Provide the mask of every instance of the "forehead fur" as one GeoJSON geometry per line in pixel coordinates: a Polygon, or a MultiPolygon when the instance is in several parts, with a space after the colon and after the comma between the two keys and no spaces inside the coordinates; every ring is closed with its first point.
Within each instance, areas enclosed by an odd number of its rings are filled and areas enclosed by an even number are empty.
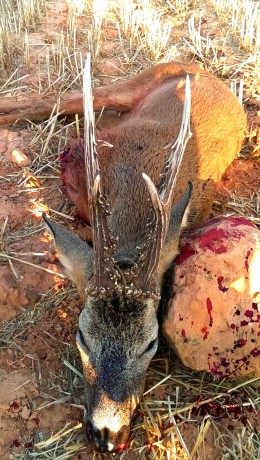
{"type": "Polygon", "coordinates": [[[89,326],[96,328],[96,332],[100,331],[105,335],[110,334],[112,330],[116,338],[122,335],[127,331],[129,335],[134,334],[133,336],[145,334],[146,330],[144,329],[151,327],[151,322],[149,325],[149,318],[156,319],[156,315],[157,303],[151,299],[139,300],[130,296],[117,295],[105,299],[90,297],[88,297],[85,308],[82,313],[82,326],[89,326]]]}

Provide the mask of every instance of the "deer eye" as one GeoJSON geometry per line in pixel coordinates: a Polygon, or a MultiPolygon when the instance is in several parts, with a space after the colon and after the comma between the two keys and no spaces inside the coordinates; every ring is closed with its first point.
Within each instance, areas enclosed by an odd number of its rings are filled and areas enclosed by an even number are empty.
{"type": "Polygon", "coordinates": [[[157,338],[153,340],[149,343],[149,344],[145,351],[144,350],[144,354],[146,354],[152,351],[157,343],[158,343],[158,338],[157,338]]]}

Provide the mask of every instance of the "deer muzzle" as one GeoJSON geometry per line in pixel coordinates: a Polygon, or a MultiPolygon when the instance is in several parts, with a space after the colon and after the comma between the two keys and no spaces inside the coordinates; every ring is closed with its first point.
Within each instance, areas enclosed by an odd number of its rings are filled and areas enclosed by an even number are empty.
{"type": "Polygon", "coordinates": [[[113,430],[108,427],[97,428],[91,421],[88,421],[86,425],[88,439],[91,444],[96,451],[102,453],[111,453],[117,451],[123,450],[126,446],[130,435],[130,426],[123,425],[118,432],[114,432],[113,430]]]}
{"type": "Polygon", "coordinates": [[[88,439],[96,451],[103,453],[123,450],[128,443],[131,430],[131,421],[134,409],[135,409],[137,401],[134,402],[132,397],[122,403],[116,403],[103,395],[99,405],[92,411],[90,410],[86,424],[87,435],[88,439]]]}

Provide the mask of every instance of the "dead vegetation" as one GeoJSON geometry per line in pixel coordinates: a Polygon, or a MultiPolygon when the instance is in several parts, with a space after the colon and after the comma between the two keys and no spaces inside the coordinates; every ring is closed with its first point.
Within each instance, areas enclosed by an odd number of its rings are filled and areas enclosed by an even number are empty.
{"type": "MultiPolygon", "coordinates": [[[[31,159],[31,164],[14,173],[0,176],[0,185],[10,184],[26,196],[30,213],[23,230],[10,229],[8,219],[3,222],[1,229],[1,264],[8,264],[15,277],[19,277],[20,264],[34,264],[36,269],[45,269],[43,265],[32,262],[34,254],[14,250],[12,244],[38,235],[41,230],[36,217],[43,211],[50,211],[55,221],[73,223],[72,209],[66,201],[56,209],[43,193],[51,191],[55,194],[60,187],[58,152],[62,151],[71,137],[79,137],[81,130],[80,117],[65,119],[60,111],[59,98],[68,90],[81,90],[83,61],[89,48],[92,54],[95,85],[116,81],[160,61],[179,60],[196,60],[205,68],[231,83],[250,111],[248,140],[244,152],[246,158],[252,154],[256,160],[259,153],[259,109],[260,57],[260,11],[258,2],[252,1],[211,0],[207,2],[181,0],[163,1],[142,0],[138,2],[133,0],[81,1],[74,0],[60,1],[0,0],[0,97],[14,97],[25,94],[55,97],[57,102],[49,119],[40,123],[24,120],[14,125],[14,130],[23,129],[27,134],[26,152],[31,159]]],[[[118,453],[117,458],[121,460],[129,458],[178,460],[189,459],[258,460],[260,447],[256,429],[257,414],[259,409],[259,380],[245,379],[237,381],[219,380],[205,373],[197,373],[184,367],[171,351],[162,342],[160,350],[150,367],[144,397],[134,423],[131,448],[118,453]]],[[[61,340],[56,358],[64,364],[59,372],[42,381],[39,361],[27,353],[25,357],[36,363],[35,380],[43,401],[37,407],[32,403],[33,410],[39,413],[46,407],[67,405],[81,410],[84,399],[80,363],[74,344],[61,340]]],[[[86,453],[86,440],[83,424],[64,421],[64,428],[48,437],[38,429],[26,434],[31,443],[26,447],[13,451],[12,458],[17,460],[46,459],[92,458],[92,454],[86,453]]],[[[47,313],[76,297],[75,289],[63,286],[52,290],[38,301],[32,309],[27,309],[12,320],[3,324],[0,334],[1,349],[10,348],[24,355],[17,341],[29,328],[36,326],[47,313]]],[[[260,225],[260,184],[250,195],[231,193],[225,203],[217,200],[214,212],[242,214],[260,225]]],[[[56,342],[57,338],[49,333],[48,340],[56,342]]],[[[56,269],[55,277],[60,278],[56,269]]]]}

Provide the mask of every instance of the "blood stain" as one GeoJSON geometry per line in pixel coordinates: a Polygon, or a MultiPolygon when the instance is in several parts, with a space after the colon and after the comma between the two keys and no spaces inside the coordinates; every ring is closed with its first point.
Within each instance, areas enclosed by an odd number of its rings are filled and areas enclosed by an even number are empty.
{"type": "Polygon", "coordinates": [[[247,341],[246,339],[238,339],[234,344],[234,349],[239,348],[241,348],[246,345],[247,341]]]}
{"type": "Polygon", "coordinates": [[[203,336],[203,340],[206,340],[208,338],[209,332],[208,330],[207,332],[207,327],[202,327],[201,331],[204,335],[203,336]]]}
{"type": "Polygon", "coordinates": [[[20,406],[20,405],[17,401],[13,401],[10,405],[10,407],[11,407],[15,410],[17,410],[20,406]]]}
{"type": "Polygon", "coordinates": [[[254,314],[254,312],[249,310],[246,310],[245,312],[245,316],[246,316],[252,319],[254,314]]]}
{"type": "Polygon", "coordinates": [[[254,357],[258,357],[260,354],[260,349],[258,348],[254,348],[250,353],[250,355],[254,357]]]}
{"type": "Polygon", "coordinates": [[[224,277],[223,276],[219,276],[217,279],[218,285],[219,290],[223,292],[227,292],[228,290],[228,288],[224,286],[223,286],[222,282],[224,279],[224,277]]]}
{"type": "Polygon", "coordinates": [[[210,298],[206,298],[208,299],[206,300],[208,313],[210,317],[210,319],[209,326],[212,327],[213,323],[213,319],[212,314],[213,306],[211,301],[210,298]]]}
{"type": "Polygon", "coordinates": [[[18,439],[14,439],[12,444],[11,447],[18,447],[22,444],[21,443],[18,439]]]}
{"type": "Polygon", "coordinates": [[[243,326],[247,326],[248,324],[248,322],[244,320],[242,321],[241,321],[240,325],[243,326]]]}
{"type": "Polygon", "coordinates": [[[195,254],[195,251],[190,244],[191,243],[186,243],[181,249],[181,250],[178,256],[176,257],[175,262],[176,265],[179,265],[185,262],[193,255],[195,254]]]}
{"type": "Polygon", "coordinates": [[[181,334],[183,338],[183,342],[186,343],[188,342],[188,338],[187,340],[185,329],[182,329],[181,334]]]}

